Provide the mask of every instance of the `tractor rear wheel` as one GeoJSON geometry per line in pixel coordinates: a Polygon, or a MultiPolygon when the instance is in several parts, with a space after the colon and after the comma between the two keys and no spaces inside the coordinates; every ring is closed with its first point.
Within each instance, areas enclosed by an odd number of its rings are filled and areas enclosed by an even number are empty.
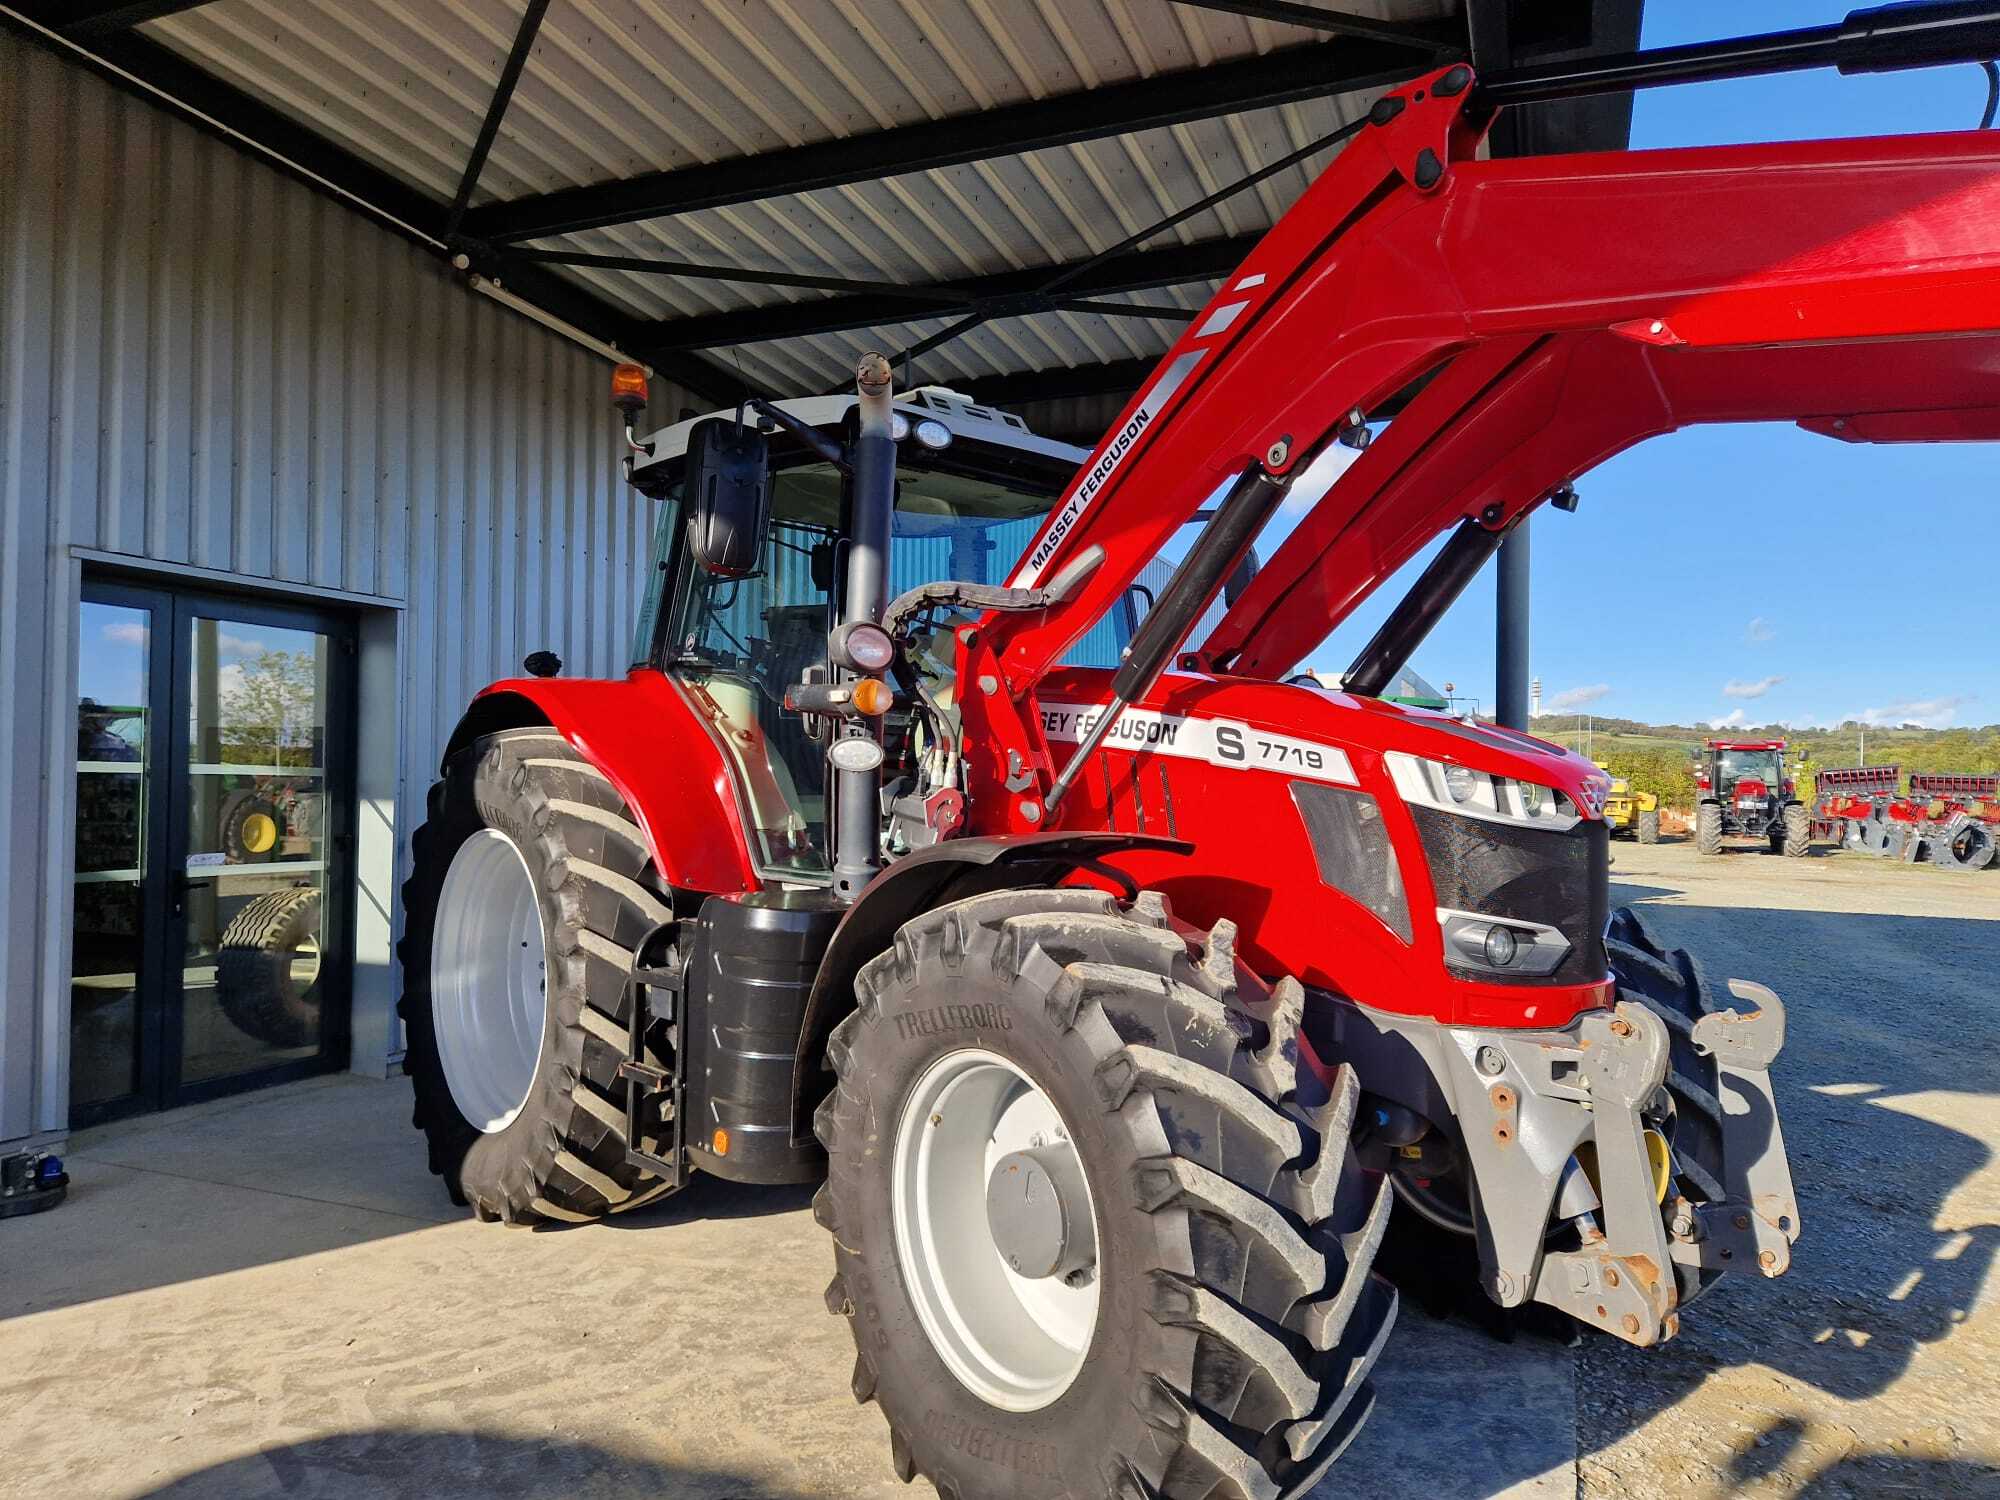
{"type": "Polygon", "coordinates": [[[1780,849],[1784,856],[1794,858],[1804,857],[1808,854],[1811,840],[1811,827],[1809,810],[1802,804],[1787,804],[1784,811],[1780,849]]]}
{"type": "Polygon", "coordinates": [[[482,1219],[518,1224],[589,1219],[645,1201],[664,1185],[628,1163],[623,1084],[616,1073],[626,1049],[628,975],[643,937],[671,911],[639,828],[609,781],[552,729],[521,729],[478,737],[451,758],[429,796],[429,816],[414,838],[415,869],[404,889],[407,932],[399,948],[415,1123],[428,1137],[431,1170],[482,1219]]]}
{"type": "MultiPolygon", "coordinates": [[[[1666,1022],[1670,1039],[1669,1068],[1665,1084],[1672,1109],[1656,1119],[1670,1143],[1674,1174],[1671,1190],[1696,1205],[1722,1201],[1726,1194],[1723,1182],[1722,1110],[1717,1063],[1697,1050],[1692,1037],[1693,1024],[1717,1006],[1704,970],[1686,949],[1666,949],[1636,911],[1626,906],[1615,913],[1607,931],[1607,953],[1621,999],[1640,1002],[1666,1022]]],[[[1719,1275],[1676,1263],[1682,1303],[1690,1300],[1719,1275]]]]}
{"type": "Polygon", "coordinates": [[[1702,802],[1697,807],[1695,834],[1697,852],[1704,855],[1712,855],[1721,853],[1722,829],[1722,816],[1720,806],[1711,802],[1702,802]]]}
{"type": "Polygon", "coordinates": [[[1104,892],[1066,889],[1005,892],[961,901],[912,920],[856,980],[857,1006],[828,1044],[837,1082],[815,1117],[831,1166],[814,1211],[836,1244],[828,1308],[848,1317],[857,1348],[853,1394],[881,1404],[899,1477],[922,1475],[953,1500],[1296,1495],[1346,1448],[1373,1401],[1366,1378],[1394,1322],[1396,1293],[1370,1271],[1391,1198],[1355,1168],[1348,1142],[1360,1088],[1344,1066],[1327,1092],[1297,1059],[1303,993],[1289,980],[1272,990],[1235,962],[1230,923],[1191,945],[1155,896],[1123,908],[1104,892]]]}
{"type": "Polygon", "coordinates": [[[1647,810],[1638,812],[1636,820],[1636,841],[1643,845],[1658,844],[1660,836],[1660,818],[1657,810],[1647,810]]]}

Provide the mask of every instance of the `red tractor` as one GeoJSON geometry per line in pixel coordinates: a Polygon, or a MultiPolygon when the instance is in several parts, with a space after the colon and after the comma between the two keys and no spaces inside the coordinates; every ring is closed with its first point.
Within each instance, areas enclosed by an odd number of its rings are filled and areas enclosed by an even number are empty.
{"type": "Polygon", "coordinates": [[[1699,854],[1721,854],[1724,838],[1749,838],[1768,843],[1771,853],[1793,857],[1805,857],[1811,845],[1811,811],[1798,797],[1785,763],[1786,742],[1782,739],[1739,741],[1708,739],[1697,773],[1696,847],[1699,854]]]}
{"type": "MultiPolygon", "coordinates": [[[[632,440],[629,480],[660,503],[656,571],[634,668],[618,682],[533,675],[485,690],[452,735],[416,846],[401,953],[415,1109],[438,1174],[484,1220],[581,1222],[677,1190],[697,1171],[754,1184],[814,1180],[834,1263],[825,1303],[853,1328],[855,1397],[881,1404],[896,1470],[954,1497],[1293,1497],[1308,1488],[1356,1432],[1397,1303],[1373,1265],[1392,1206],[1458,1244],[1484,1292],[1505,1308],[1538,1302],[1639,1346],[1673,1338],[1687,1304],[1728,1270],[1786,1271],[1800,1224],[1768,1071],[1785,1038],[1777,997],[1741,980],[1721,989],[1609,899],[1604,772],[1554,744],[1380,698],[1428,630],[1519,520],[1611,453],[1687,423],[1787,419],[1847,441],[2000,437],[2000,135],[1969,134],[1523,160],[1480,158],[1497,107],[1578,88],[1574,70],[1480,84],[1459,64],[1399,87],[1220,290],[1091,454],[1077,456],[938,392],[896,402],[883,358],[863,357],[854,395],[745,408],[632,440]],[[1374,588],[1441,534],[1447,539],[1332,693],[1283,680],[1374,588]],[[1315,456],[1394,412],[1196,643],[1186,639],[1315,456]],[[1202,532],[1140,618],[1130,586],[1199,510],[1202,532]]],[[[1850,62],[1940,52],[1935,29],[1872,21],[1839,31],[1850,62]]],[[[1681,49],[1583,82],[1605,88],[1690,75],[1681,49]]]]}

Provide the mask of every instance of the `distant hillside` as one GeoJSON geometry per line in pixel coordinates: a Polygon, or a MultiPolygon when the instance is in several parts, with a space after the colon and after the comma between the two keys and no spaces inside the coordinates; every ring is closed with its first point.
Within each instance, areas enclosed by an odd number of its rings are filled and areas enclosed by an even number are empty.
{"type": "Polygon", "coordinates": [[[1716,733],[1740,739],[1785,738],[1789,757],[1802,757],[1801,796],[1810,796],[1810,775],[1819,768],[1857,766],[1864,732],[1867,765],[1899,764],[1905,772],[2000,772],[2000,725],[1934,730],[1908,726],[1890,728],[1850,722],[1835,729],[1788,729],[1783,726],[1736,726],[1720,733],[1700,726],[1652,725],[1633,720],[1545,714],[1532,720],[1532,733],[1590,755],[1643,790],[1655,792],[1668,807],[1687,809],[1694,803],[1694,760],[1705,739],[1716,733]]]}

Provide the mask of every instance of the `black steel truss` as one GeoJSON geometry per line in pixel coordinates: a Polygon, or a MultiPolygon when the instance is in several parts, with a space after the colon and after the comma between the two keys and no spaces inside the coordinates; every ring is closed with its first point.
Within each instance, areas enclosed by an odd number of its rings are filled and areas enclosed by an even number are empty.
{"type": "Polygon", "coordinates": [[[84,39],[112,34],[198,7],[207,0],[15,0],[16,8],[36,22],[73,38],[84,39]]]}
{"type": "MultiPolygon", "coordinates": [[[[1176,321],[1189,315],[1174,307],[1104,302],[1106,296],[1215,279],[1239,264],[1255,237],[1142,252],[1138,244],[1328,142],[1318,142],[1090,257],[1064,265],[917,286],[525,247],[522,239],[987,159],[1393,83],[1442,57],[1462,55],[1468,36],[1475,55],[1508,56],[1508,22],[1552,41],[1544,11],[1525,26],[1515,0],[1468,0],[1466,22],[1393,24],[1285,0],[1175,0],[1171,1],[1314,29],[1344,40],[1285,48],[1259,57],[762,155],[476,207],[470,202],[550,0],[530,0],[452,203],[442,203],[132,30],[142,22],[192,8],[202,0],[11,0],[17,13],[73,42],[76,51],[0,14],[0,22],[366,213],[602,341],[649,360],[663,375],[714,401],[735,401],[744,381],[691,352],[950,315],[955,321],[899,356],[905,363],[988,320],[1060,309],[1176,321]],[[831,294],[813,301],[657,321],[633,318],[583,286],[544,267],[549,263],[793,286],[831,294]]],[[[1153,362],[1137,359],[974,381],[982,399],[1012,403],[1131,390],[1153,362]]],[[[1584,22],[1585,51],[1610,51],[1636,30],[1638,6],[1629,0],[1560,0],[1557,10],[1584,22]]],[[[1626,123],[1615,100],[1580,132],[1553,129],[1525,149],[1560,149],[1579,133],[1601,146],[1626,123]]],[[[1515,115],[1556,124],[1549,106],[1536,106],[1515,115]]]]}
{"type": "MultiPolygon", "coordinates": [[[[1058,300],[1037,295],[1045,284],[1085,263],[1079,262],[908,287],[894,287],[851,281],[819,288],[844,291],[847,295],[660,321],[642,326],[640,348],[650,351],[690,350],[763,342],[874,327],[984,306],[996,317],[1054,308],[1058,300]]],[[[1207,281],[1229,274],[1247,255],[1259,237],[1251,235],[1129,253],[1093,261],[1087,271],[1064,283],[1065,303],[1207,281]]],[[[744,279],[798,285],[808,278],[771,278],[760,272],[732,272],[717,279],[744,279]]],[[[701,268],[704,275],[718,268],[701,268]]]]}
{"type": "Polygon", "coordinates": [[[466,214],[466,235],[488,242],[518,241],[759,200],[1012,155],[1379,86],[1410,76],[1423,62],[1408,46],[1361,40],[1340,45],[1304,44],[1253,57],[829,141],[479,206],[466,214]]]}
{"type": "Polygon", "coordinates": [[[1177,4],[1321,31],[1330,34],[1379,41],[1423,51],[1433,56],[1461,57],[1464,49],[1464,30],[1450,22],[1421,22],[1397,23],[1330,10],[1292,0],[1172,0],[1177,4]]]}

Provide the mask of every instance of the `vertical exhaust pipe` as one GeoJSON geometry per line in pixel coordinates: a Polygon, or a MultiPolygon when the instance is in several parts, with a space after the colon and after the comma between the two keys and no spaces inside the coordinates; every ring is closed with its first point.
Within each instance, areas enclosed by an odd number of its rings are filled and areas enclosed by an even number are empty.
{"type": "MultiPolygon", "coordinates": [[[[882,354],[864,354],[857,365],[858,425],[852,462],[850,531],[841,624],[880,623],[888,601],[889,561],[895,496],[896,450],[892,428],[893,377],[890,364],[882,354]]],[[[881,868],[880,756],[873,767],[865,770],[831,769],[835,787],[834,868],[836,894],[852,902],[881,868]]],[[[860,731],[880,740],[880,720],[850,720],[843,727],[847,738],[860,731]]]]}

